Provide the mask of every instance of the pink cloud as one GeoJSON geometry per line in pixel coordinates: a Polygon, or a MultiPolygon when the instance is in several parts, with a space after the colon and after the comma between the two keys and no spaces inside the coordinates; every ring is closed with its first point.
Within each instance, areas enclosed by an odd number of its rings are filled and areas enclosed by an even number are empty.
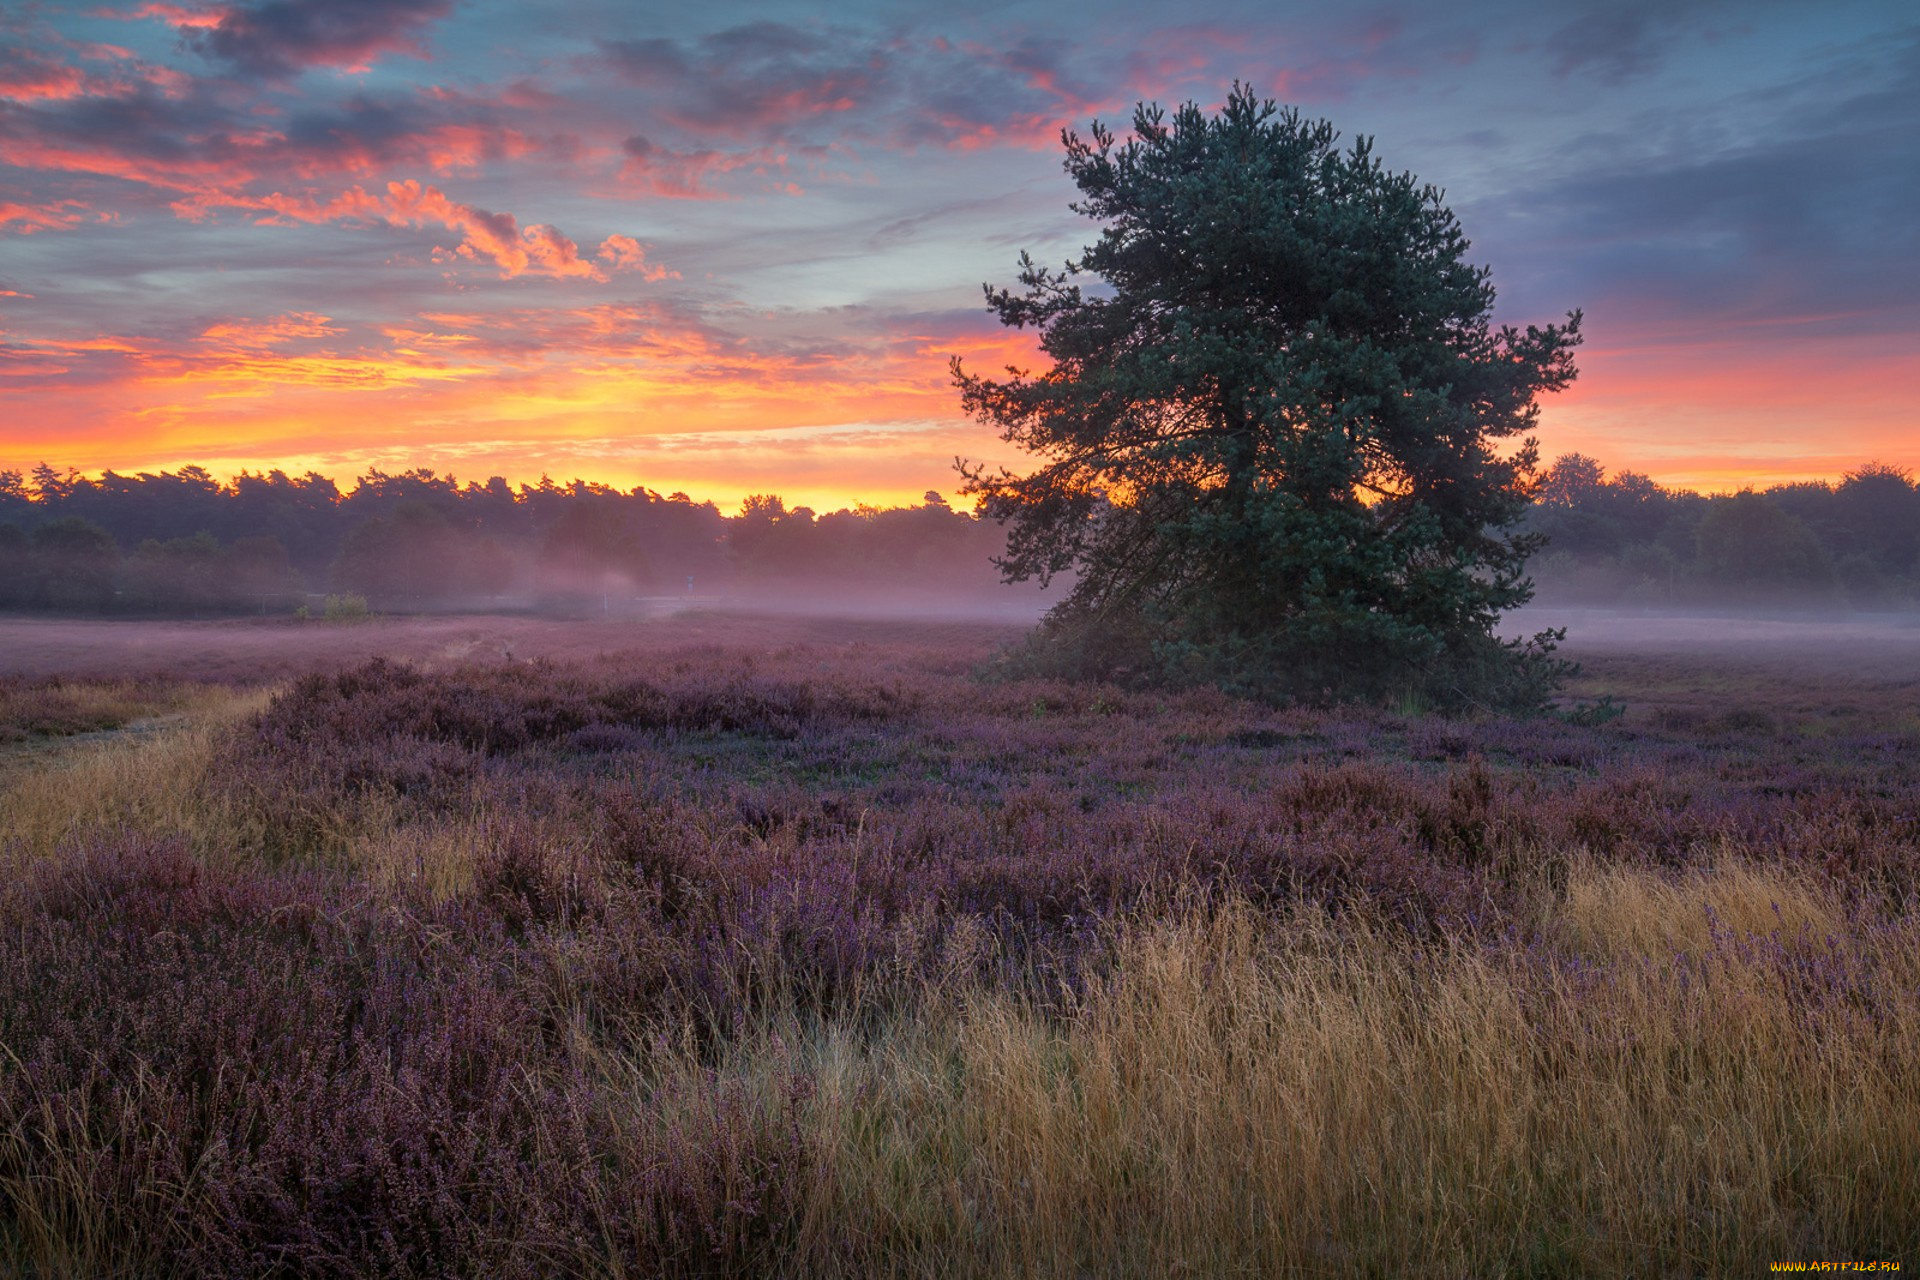
{"type": "Polygon", "coordinates": [[[76,97],[87,91],[88,77],[79,68],[50,60],[35,54],[12,50],[0,52],[0,98],[17,101],[60,100],[76,97]]]}
{"type": "MultiPolygon", "coordinates": [[[[289,118],[267,109],[242,116],[200,94],[183,101],[155,70],[136,66],[117,69],[111,77],[86,76],[83,90],[75,100],[43,100],[0,115],[0,156],[14,168],[112,177],[162,192],[183,193],[187,205],[233,205],[233,193],[259,194],[261,185],[344,174],[363,179],[425,169],[440,176],[520,161],[530,156],[566,154],[573,141],[565,138],[539,139],[492,118],[486,103],[429,94],[386,100],[354,97],[337,110],[289,118]]],[[[10,67],[0,61],[0,83],[10,67]]]]}
{"type": "Polygon", "coordinates": [[[288,313],[263,321],[240,319],[220,322],[210,326],[201,334],[202,340],[226,347],[241,350],[264,349],[297,339],[338,336],[346,331],[333,325],[329,317],[309,312],[288,313]]]}
{"type": "MultiPolygon", "coordinates": [[[[19,234],[30,234],[45,230],[65,230],[80,224],[91,211],[83,204],[73,201],[61,201],[34,206],[11,202],[0,201],[0,231],[13,231],[19,234]]],[[[97,215],[104,221],[107,215],[97,215]]]]}
{"type": "Polygon", "coordinates": [[[131,19],[159,19],[181,29],[200,29],[218,27],[223,20],[225,14],[217,9],[190,8],[174,4],[154,2],[143,5],[129,14],[117,15],[110,10],[102,12],[99,16],[124,16],[131,19]]]}
{"type": "Polygon", "coordinates": [[[336,221],[367,221],[397,227],[439,227],[460,233],[458,244],[435,249],[435,261],[489,263],[498,268],[503,280],[525,275],[605,281],[610,270],[639,270],[646,280],[667,279],[672,273],[644,262],[644,249],[629,236],[610,236],[597,253],[605,267],[582,255],[577,242],[547,223],[521,225],[512,213],[490,211],[453,200],[437,187],[410,180],[388,183],[384,193],[372,193],[358,185],[330,199],[277,192],[262,196],[201,194],[174,203],[175,212],[184,218],[199,219],[222,207],[261,213],[260,221],[315,224],[336,221]]]}
{"type": "Polygon", "coordinates": [[[437,174],[476,169],[486,161],[519,159],[539,150],[540,144],[516,130],[483,123],[462,123],[436,126],[415,136],[413,143],[437,174]]]}
{"type": "Polygon", "coordinates": [[[757,148],[743,152],[708,149],[678,151],[657,145],[645,136],[633,135],[620,144],[624,157],[616,179],[621,192],[675,199],[705,199],[724,198],[710,185],[715,178],[740,170],[770,172],[785,169],[786,155],[776,147],[757,148]]]}
{"type": "Polygon", "coordinates": [[[678,279],[680,273],[645,262],[645,250],[636,239],[622,234],[614,234],[603,241],[596,256],[614,270],[639,272],[643,279],[651,282],[669,278],[678,279]]]}
{"type": "Polygon", "coordinates": [[[533,224],[520,228],[512,214],[495,213],[451,200],[436,188],[411,181],[388,184],[384,216],[393,225],[431,226],[436,224],[462,233],[462,242],[451,251],[453,256],[471,261],[489,260],[500,268],[502,279],[525,274],[604,280],[605,272],[580,256],[577,244],[548,224],[533,224]]]}

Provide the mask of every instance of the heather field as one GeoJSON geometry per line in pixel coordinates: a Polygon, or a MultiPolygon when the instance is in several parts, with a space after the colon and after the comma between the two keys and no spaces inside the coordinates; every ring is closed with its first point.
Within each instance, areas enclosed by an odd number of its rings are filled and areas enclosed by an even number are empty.
{"type": "Polygon", "coordinates": [[[1889,625],[1588,619],[1568,646],[1588,666],[1573,695],[1623,701],[1623,717],[1446,720],[1380,711],[1276,711],[1219,697],[978,678],[1009,626],[687,614],[648,622],[554,624],[508,619],[143,624],[0,621],[0,1271],[31,1276],[811,1276],[1748,1275],[1780,1260],[1920,1261],[1920,630],[1889,625]]]}

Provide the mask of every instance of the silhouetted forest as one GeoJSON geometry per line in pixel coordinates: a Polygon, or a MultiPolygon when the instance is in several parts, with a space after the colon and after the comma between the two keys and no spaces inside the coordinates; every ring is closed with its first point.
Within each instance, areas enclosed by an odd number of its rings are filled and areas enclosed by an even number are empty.
{"type": "Polygon", "coordinates": [[[918,507],[817,512],[755,495],[739,517],[725,517],[714,504],[640,488],[624,491],[582,480],[511,487],[501,478],[465,483],[424,470],[361,475],[350,490],[319,474],[244,473],[224,484],[202,468],[91,478],[42,464],[29,475],[0,471],[0,608],[82,613],[199,614],[289,611],[324,593],[352,594],[378,610],[533,608],[550,613],[599,613],[658,596],[781,595],[835,590],[855,600],[865,592],[934,591],[965,596],[999,589],[991,559],[1003,546],[998,529],[952,509],[932,491],[918,507]]]}
{"type": "MultiPolygon", "coordinates": [[[[575,481],[511,487],[501,478],[462,483],[427,470],[361,475],[350,490],[319,474],[243,473],[224,484],[202,468],[91,478],[43,464],[28,475],[0,470],[0,608],[79,613],[194,615],[289,612],[327,593],[353,594],[379,610],[530,608],[557,614],[599,613],[658,596],[897,597],[903,592],[963,597],[995,593],[1002,532],[929,492],[920,506],[816,512],[761,494],[733,518],[686,496],[575,481]]],[[[1548,540],[1530,564],[1542,603],[1792,605],[1893,609],[1920,605],[1920,489],[1907,469],[1872,463],[1834,483],[1806,482],[1714,495],[1664,488],[1633,471],[1609,475],[1595,459],[1569,453],[1545,470],[1527,528],[1548,540]]]]}
{"type": "Polygon", "coordinates": [[[1905,468],[1875,463],[1851,471],[1837,484],[1813,481],[1714,495],[1665,488],[1630,470],[1609,477],[1598,461],[1577,453],[1558,458],[1543,475],[1526,527],[1548,540],[1529,565],[1540,601],[1654,605],[1688,604],[1833,606],[1872,610],[1907,608],[1920,604],[1920,488],[1905,468]]]}

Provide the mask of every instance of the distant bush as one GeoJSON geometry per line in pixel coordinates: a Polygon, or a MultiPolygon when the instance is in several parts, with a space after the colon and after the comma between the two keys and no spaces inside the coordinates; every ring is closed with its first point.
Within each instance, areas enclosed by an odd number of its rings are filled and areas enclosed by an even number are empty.
{"type": "Polygon", "coordinates": [[[328,621],[341,622],[350,622],[366,620],[372,616],[365,596],[352,593],[327,595],[323,615],[328,621]]]}
{"type": "Polygon", "coordinates": [[[1606,694],[1593,701],[1582,699],[1576,700],[1574,704],[1558,711],[1559,718],[1573,725],[1591,727],[1607,724],[1623,716],[1627,709],[1625,705],[1615,700],[1612,695],[1606,694]]]}

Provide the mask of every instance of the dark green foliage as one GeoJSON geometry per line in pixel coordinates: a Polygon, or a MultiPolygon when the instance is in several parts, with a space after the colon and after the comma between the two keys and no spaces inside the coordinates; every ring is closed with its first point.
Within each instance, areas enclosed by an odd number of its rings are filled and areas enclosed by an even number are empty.
{"type": "Polygon", "coordinates": [[[1587,727],[1592,727],[1609,723],[1625,715],[1627,708],[1610,694],[1604,694],[1594,701],[1581,700],[1559,712],[1560,718],[1570,724],[1587,727]]]}
{"type": "Polygon", "coordinates": [[[1488,272],[1466,262],[1467,241],[1436,190],[1381,168],[1364,138],[1342,152],[1331,124],[1306,121],[1236,86],[1220,116],[1141,106],[1126,144],[1096,122],[1090,141],[1066,135],[1066,168],[1083,195],[1075,210],[1102,224],[1100,240],[1059,273],[1022,258],[1021,291],[986,291],[1003,324],[1038,329],[1052,368],[996,381],[954,370],[966,408],[1040,461],[1029,476],[962,467],[983,512],[1010,525],[1003,571],[1011,581],[1075,571],[1075,588],[1037,636],[1032,657],[1065,673],[1176,683],[1205,681],[1275,700],[1408,697],[1430,704],[1539,707],[1561,673],[1546,635],[1524,646],[1495,639],[1496,618],[1531,595],[1522,567],[1534,541],[1507,532],[1526,510],[1537,452],[1531,439],[1511,446],[1536,420],[1536,396],[1571,382],[1579,315],[1558,326],[1493,329],[1488,272]]]}
{"type": "Polygon", "coordinates": [[[511,583],[512,561],[499,545],[458,528],[439,509],[421,500],[410,499],[399,504],[390,515],[368,520],[349,533],[331,572],[335,585],[363,594],[384,608],[416,608],[441,604],[463,597],[488,596],[502,591],[511,583]]]}
{"type": "Polygon", "coordinates": [[[566,614],[590,614],[605,611],[608,591],[630,590],[653,579],[650,561],[639,537],[623,518],[617,503],[587,499],[573,502],[546,532],[537,556],[536,575],[539,599],[546,610],[566,614]]]}
{"type": "Polygon", "coordinates": [[[948,600],[963,594],[1000,595],[992,560],[1004,547],[998,526],[952,510],[942,494],[929,490],[920,506],[880,509],[865,504],[819,515],[805,506],[789,509],[779,495],[751,495],[745,500],[741,516],[732,522],[727,539],[737,580],[763,590],[786,584],[805,584],[813,592],[826,585],[836,592],[857,591],[864,584],[890,584],[895,591],[937,589],[948,600]]]}
{"type": "Polygon", "coordinates": [[[752,498],[742,516],[728,519],[712,502],[580,481],[511,487],[501,477],[463,484],[424,468],[392,475],[372,469],[345,493],[326,477],[240,474],[222,488],[201,468],[94,479],[42,465],[31,476],[0,470],[0,607],[198,615],[212,612],[285,613],[319,590],[362,595],[383,611],[533,607],[564,615],[599,614],[662,595],[724,596],[739,590],[817,600],[825,587],[897,603],[901,592],[918,594],[922,605],[963,597],[1008,599],[991,562],[1003,543],[997,525],[951,509],[937,492],[918,505],[884,510],[866,505],[816,515],[771,495],[752,498]],[[129,553],[101,599],[86,604],[46,599],[47,564],[30,539],[33,530],[69,516],[92,521],[129,553]]]}
{"type": "Polygon", "coordinates": [[[1885,464],[1870,463],[1847,474],[1836,490],[1836,522],[1845,544],[1883,572],[1900,573],[1915,570],[1920,559],[1920,493],[1909,470],[1885,464]]]}
{"type": "Polygon", "coordinates": [[[729,544],[736,570],[748,578],[770,578],[789,572],[804,553],[803,539],[816,528],[816,515],[810,508],[802,507],[789,511],[780,495],[753,494],[743,501],[741,515],[730,530],[729,544]]]}
{"type": "Polygon", "coordinates": [[[1841,601],[1860,609],[1910,608],[1920,597],[1920,492],[1907,469],[1874,461],[1849,472],[1837,485],[1814,479],[1709,496],[1658,486],[1644,476],[1625,471],[1609,478],[1597,460],[1569,453],[1546,468],[1524,528],[1546,541],[1547,553],[1532,564],[1544,599],[1664,605],[1825,606],[1841,601]]]}
{"type": "Polygon", "coordinates": [[[614,572],[643,581],[648,575],[647,558],[636,537],[621,524],[618,511],[612,507],[577,504],[568,508],[546,533],[539,558],[543,571],[588,575],[614,572]]]}
{"type": "Polygon", "coordinates": [[[284,547],[274,536],[247,536],[224,548],[210,532],[202,531],[191,537],[145,540],[121,564],[115,607],[134,612],[199,616],[222,613],[283,611],[300,596],[300,585],[284,547]]]}
{"type": "Polygon", "coordinates": [[[114,572],[120,555],[113,539],[105,530],[82,517],[65,516],[37,527],[29,540],[37,565],[38,579],[33,589],[33,602],[56,609],[98,612],[112,604],[114,572]]]}
{"type": "Polygon", "coordinates": [[[0,608],[13,607],[27,603],[31,596],[33,585],[33,564],[28,537],[18,525],[0,521],[0,608]]]}
{"type": "Polygon", "coordinates": [[[224,596],[223,551],[210,533],[202,532],[193,537],[144,541],[128,560],[129,603],[142,609],[173,610],[197,613],[215,605],[224,596]]]}
{"type": "Polygon", "coordinates": [[[1713,580],[1738,587],[1818,587],[1832,583],[1833,568],[1820,542],[1800,520],[1782,510],[1771,498],[1748,490],[1714,502],[1701,521],[1695,534],[1701,566],[1713,580]]]}
{"type": "Polygon", "coordinates": [[[1529,528],[1546,536],[1553,550],[1577,553],[1618,553],[1635,537],[1644,538],[1656,532],[1665,515],[1662,505],[1663,491],[1646,476],[1626,471],[1608,480],[1603,466],[1594,459],[1578,453],[1563,455],[1542,473],[1535,495],[1535,506],[1529,528]]]}

